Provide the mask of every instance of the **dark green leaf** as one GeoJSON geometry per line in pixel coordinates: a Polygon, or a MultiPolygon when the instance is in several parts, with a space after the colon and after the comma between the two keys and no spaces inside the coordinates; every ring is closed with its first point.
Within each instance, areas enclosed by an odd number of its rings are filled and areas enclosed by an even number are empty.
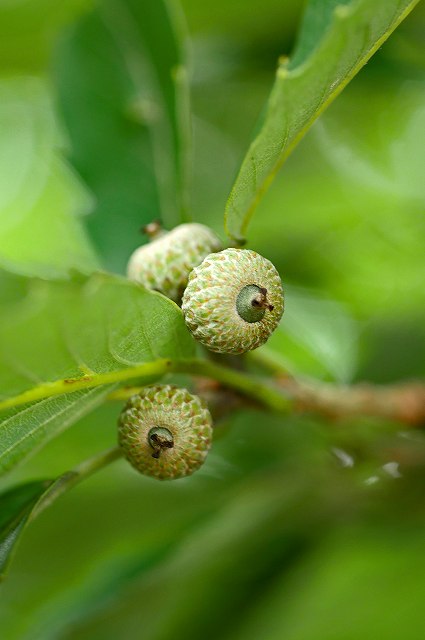
{"type": "Polygon", "coordinates": [[[0,580],[3,578],[12,554],[29,520],[37,515],[64,493],[96,471],[118,458],[121,454],[118,447],[101,453],[88,460],[83,462],[74,470],[65,473],[55,480],[37,481],[24,484],[5,491],[0,496],[0,580]]]}
{"type": "Polygon", "coordinates": [[[33,481],[8,490],[0,494],[0,580],[4,577],[6,570],[11,558],[15,546],[21,535],[31,513],[31,512],[41,496],[50,484],[50,481],[33,481]]]}
{"type": "Polygon", "coordinates": [[[286,639],[292,640],[373,640],[378,637],[387,640],[416,640],[424,634],[424,623],[421,609],[424,596],[424,543],[422,533],[399,524],[388,528],[382,527],[376,530],[358,527],[348,528],[338,532],[311,557],[304,560],[294,573],[284,574],[248,614],[239,632],[232,637],[238,640],[255,640],[260,636],[272,640],[286,639]]]}
{"type": "Polygon", "coordinates": [[[55,67],[60,103],[72,145],[71,160],[96,197],[95,211],[88,221],[89,229],[109,268],[122,270],[132,249],[141,243],[140,226],[160,217],[166,225],[173,226],[187,215],[187,172],[188,108],[187,75],[181,41],[180,24],[175,18],[175,6],[163,0],[122,0],[104,0],[95,11],[76,26],[58,49],[55,67]]]}

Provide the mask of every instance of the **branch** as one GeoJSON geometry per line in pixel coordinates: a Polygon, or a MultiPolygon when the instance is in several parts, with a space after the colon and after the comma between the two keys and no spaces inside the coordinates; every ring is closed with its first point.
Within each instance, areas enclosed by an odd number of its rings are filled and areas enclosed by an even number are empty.
{"type": "Polygon", "coordinates": [[[255,401],[271,410],[287,414],[290,410],[291,403],[281,392],[260,378],[256,378],[251,375],[202,359],[172,360],[162,359],[117,371],[83,376],[79,378],[67,379],[44,383],[15,396],[0,402],[0,410],[6,409],[51,397],[107,384],[116,383],[134,379],[151,379],[155,377],[160,378],[169,373],[185,373],[215,379],[223,385],[230,388],[255,401]]]}
{"type": "Polygon", "coordinates": [[[71,471],[66,472],[52,483],[43,494],[31,513],[30,518],[31,521],[54,502],[58,498],[72,488],[96,472],[102,469],[122,456],[122,452],[119,447],[115,447],[97,454],[91,458],[82,462],[71,471]]]}
{"type": "MultiPolygon", "coordinates": [[[[250,402],[272,411],[286,415],[292,412],[310,412],[333,418],[346,418],[356,416],[378,417],[396,421],[409,425],[418,425],[425,424],[425,383],[416,382],[382,386],[367,384],[345,386],[317,381],[305,381],[277,373],[277,366],[273,363],[274,384],[264,379],[205,359],[172,360],[162,359],[121,370],[46,383],[25,391],[20,395],[0,401],[0,410],[87,388],[139,379],[143,385],[143,379],[160,378],[169,373],[184,373],[217,381],[223,388],[232,390],[250,402]]],[[[128,397],[134,389],[129,390],[124,388],[112,393],[109,399],[123,399],[128,397]]]]}
{"type": "Polygon", "coordinates": [[[425,426],[425,382],[416,381],[399,383],[391,385],[377,385],[370,383],[360,383],[352,385],[342,385],[309,379],[297,378],[292,377],[280,360],[275,354],[266,348],[262,350],[254,351],[247,354],[249,362],[272,375],[279,387],[293,402],[292,410],[299,412],[309,412],[321,415],[327,418],[342,419],[360,416],[377,417],[402,423],[408,426],[425,426]]]}
{"type": "Polygon", "coordinates": [[[425,384],[417,382],[405,383],[383,386],[364,383],[348,386],[334,384],[315,381],[302,381],[286,377],[279,379],[279,385],[292,400],[295,411],[316,413],[328,418],[346,419],[351,417],[362,416],[377,417],[402,423],[409,426],[418,426],[425,425],[425,384]]]}

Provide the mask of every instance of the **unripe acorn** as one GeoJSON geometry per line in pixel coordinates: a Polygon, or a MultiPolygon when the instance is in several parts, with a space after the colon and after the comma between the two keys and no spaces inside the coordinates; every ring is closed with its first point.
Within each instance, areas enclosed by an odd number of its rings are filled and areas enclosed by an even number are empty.
{"type": "Polygon", "coordinates": [[[206,257],[201,264],[190,273],[188,285],[183,295],[182,308],[187,326],[195,338],[210,350],[218,353],[239,354],[252,350],[265,343],[278,324],[283,314],[284,304],[282,285],[278,272],[271,262],[252,250],[230,248],[206,257]]]}
{"type": "Polygon", "coordinates": [[[179,304],[184,290],[187,284],[189,274],[210,252],[219,251],[222,247],[222,243],[212,230],[206,226],[198,223],[188,223],[177,226],[170,232],[159,231],[153,224],[156,233],[151,235],[153,241],[136,249],[130,258],[127,269],[127,274],[130,279],[138,282],[148,288],[159,291],[179,304]]]}
{"type": "Polygon", "coordinates": [[[140,393],[131,396],[120,415],[118,427],[118,438],[119,444],[126,458],[135,469],[142,473],[162,480],[179,478],[190,475],[202,465],[210,448],[212,439],[212,418],[204,402],[197,396],[190,394],[187,390],[169,385],[158,385],[143,388],[140,393]]]}

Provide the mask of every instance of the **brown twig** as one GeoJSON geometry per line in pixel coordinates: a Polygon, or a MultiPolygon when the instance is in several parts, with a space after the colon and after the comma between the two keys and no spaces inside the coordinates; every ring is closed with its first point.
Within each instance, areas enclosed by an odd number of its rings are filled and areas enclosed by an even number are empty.
{"type": "Polygon", "coordinates": [[[292,400],[296,411],[317,413],[327,417],[342,419],[358,416],[378,417],[396,421],[411,426],[425,426],[425,384],[418,382],[409,382],[383,386],[365,383],[348,386],[316,381],[303,381],[287,377],[282,377],[278,379],[279,385],[292,400]]]}

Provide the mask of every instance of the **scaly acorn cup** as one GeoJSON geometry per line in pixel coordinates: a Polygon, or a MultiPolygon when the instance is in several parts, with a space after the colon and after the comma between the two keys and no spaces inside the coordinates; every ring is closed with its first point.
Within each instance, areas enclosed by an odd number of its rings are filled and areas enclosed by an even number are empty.
{"type": "Polygon", "coordinates": [[[187,326],[195,338],[210,350],[218,353],[239,354],[252,350],[265,343],[277,326],[283,314],[284,304],[282,285],[278,272],[271,262],[252,250],[230,248],[206,257],[201,264],[190,273],[188,285],[183,295],[182,308],[187,326]]]}
{"type": "Polygon", "coordinates": [[[212,439],[212,418],[203,401],[197,396],[190,394],[187,390],[169,385],[157,385],[144,388],[141,392],[130,397],[120,416],[118,426],[118,437],[119,445],[130,464],[141,473],[163,480],[179,478],[190,475],[202,465],[210,448],[212,439]]]}
{"type": "Polygon", "coordinates": [[[210,253],[222,249],[222,244],[220,240],[211,229],[204,225],[196,223],[186,223],[178,226],[169,232],[158,232],[151,242],[136,249],[130,258],[127,269],[127,274],[130,279],[138,282],[148,288],[159,291],[179,304],[187,282],[189,274],[194,267],[200,264],[203,259],[210,253]]]}

